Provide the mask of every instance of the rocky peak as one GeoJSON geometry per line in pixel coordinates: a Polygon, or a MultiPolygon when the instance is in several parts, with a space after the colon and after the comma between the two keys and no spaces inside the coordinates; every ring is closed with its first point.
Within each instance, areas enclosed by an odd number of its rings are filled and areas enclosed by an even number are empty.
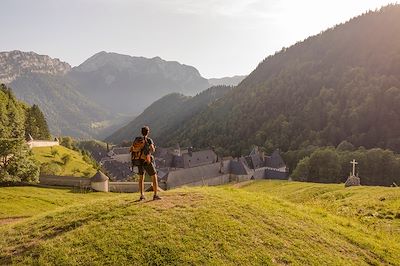
{"type": "Polygon", "coordinates": [[[12,82],[18,77],[28,73],[40,73],[56,75],[62,75],[68,72],[72,67],[67,63],[63,62],[58,59],[54,59],[46,55],[40,55],[33,52],[11,51],[9,52],[0,52],[0,83],[4,83],[7,84],[12,82]]]}
{"type": "Polygon", "coordinates": [[[175,61],[167,61],[157,56],[152,58],[138,57],[103,51],[94,55],[77,67],[73,68],[75,72],[93,72],[103,68],[110,68],[131,72],[137,74],[153,74],[158,73],[174,80],[176,79],[193,78],[203,79],[197,69],[191,66],[185,65],[175,61]]]}

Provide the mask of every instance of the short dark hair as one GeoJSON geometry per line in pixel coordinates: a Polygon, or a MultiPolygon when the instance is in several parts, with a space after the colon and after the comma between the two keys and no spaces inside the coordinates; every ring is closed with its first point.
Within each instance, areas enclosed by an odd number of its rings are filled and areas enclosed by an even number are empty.
{"type": "Polygon", "coordinates": [[[143,126],[141,129],[141,132],[143,136],[147,136],[150,130],[151,129],[147,126],[143,126]]]}

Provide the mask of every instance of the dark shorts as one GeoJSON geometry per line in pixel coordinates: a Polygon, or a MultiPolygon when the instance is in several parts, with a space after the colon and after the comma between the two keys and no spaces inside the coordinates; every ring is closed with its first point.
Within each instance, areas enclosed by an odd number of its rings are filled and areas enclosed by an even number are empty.
{"type": "Polygon", "coordinates": [[[149,163],[143,162],[142,164],[138,166],[138,171],[139,175],[143,175],[145,170],[148,175],[152,176],[156,174],[156,170],[154,164],[155,163],[149,163]]]}

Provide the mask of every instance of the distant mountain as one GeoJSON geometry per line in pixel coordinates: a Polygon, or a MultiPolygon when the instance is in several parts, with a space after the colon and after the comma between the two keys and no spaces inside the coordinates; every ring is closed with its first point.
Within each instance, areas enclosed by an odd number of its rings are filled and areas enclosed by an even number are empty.
{"type": "Polygon", "coordinates": [[[169,144],[173,145],[178,142],[183,145],[223,147],[225,154],[243,154],[254,145],[262,146],[268,151],[278,147],[284,151],[302,149],[312,145],[317,146],[337,145],[345,139],[356,146],[389,148],[400,153],[400,5],[388,5],[377,12],[369,12],[294,45],[266,58],[255,70],[225,97],[183,123],[177,130],[163,137],[170,139],[169,144]]]}
{"type": "Polygon", "coordinates": [[[242,76],[237,75],[232,77],[214,78],[208,79],[208,82],[213,86],[225,85],[228,86],[237,86],[242,80],[246,78],[246,75],[240,75],[242,76]]]}
{"type": "Polygon", "coordinates": [[[53,59],[46,55],[39,55],[32,52],[11,51],[9,52],[0,52],[0,83],[9,84],[17,78],[26,74],[32,73],[36,73],[56,75],[62,75],[68,72],[72,68],[68,63],[62,62],[58,59],[53,59]]]}
{"type": "Polygon", "coordinates": [[[161,145],[169,140],[164,137],[180,128],[181,123],[191,118],[203,110],[207,108],[207,106],[215,102],[232,90],[232,87],[226,86],[216,86],[206,90],[193,97],[175,93],[167,95],[158,100],[151,105],[141,114],[126,126],[120,129],[106,139],[107,142],[120,143],[126,140],[130,141],[135,136],[140,134],[140,128],[144,125],[149,125],[151,129],[151,137],[155,139],[158,145],[161,145]]]}
{"type": "Polygon", "coordinates": [[[68,77],[74,79],[79,85],[81,93],[113,113],[121,113],[134,115],[138,114],[157,99],[172,92],[182,93],[188,95],[193,95],[209,87],[208,79],[202,78],[198,70],[193,67],[170,61],[165,61],[158,57],[153,58],[135,57],[113,53],[100,52],[87,60],[79,66],[74,68],[68,73],[68,77]]]}
{"type": "Polygon", "coordinates": [[[59,135],[69,135],[82,138],[95,137],[105,137],[131,120],[134,116],[142,111],[156,99],[172,92],[178,92],[193,95],[208,87],[208,81],[200,76],[199,72],[193,67],[180,64],[176,62],[167,62],[157,57],[150,59],[103,52],[97,54],[87,60],[79,66],[71,69],[70,65],[57,59],[53,59],[48,56],[29,52],[13,51],[0,53],[0,82],[7,84],[12,88],[17,97],[31,104],[38,104],[46,116],[52,134],[59,135]]]}

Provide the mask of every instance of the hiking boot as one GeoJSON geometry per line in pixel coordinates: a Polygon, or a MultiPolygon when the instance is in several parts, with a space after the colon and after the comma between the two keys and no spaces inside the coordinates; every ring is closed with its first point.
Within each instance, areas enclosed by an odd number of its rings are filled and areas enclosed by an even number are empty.
{"type": "Polygon", "coordinates": [[[153,198],[153,200],[161,200],[161,197],[157,195],[154,195],[153,198]]]}
{"type": "Polygon", "coordinates": [[[139,199],[139,201],[141,201],[145,200],[145,196],[143,195],[141,195],[139,199]]]}

